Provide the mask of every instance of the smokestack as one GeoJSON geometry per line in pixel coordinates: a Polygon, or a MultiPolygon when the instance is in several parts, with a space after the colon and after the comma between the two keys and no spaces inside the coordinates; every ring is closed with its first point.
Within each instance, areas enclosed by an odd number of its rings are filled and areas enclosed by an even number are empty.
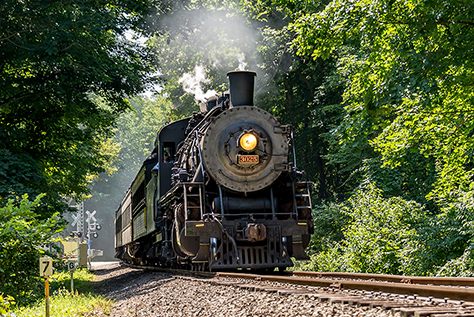
{"type": "Polygon", "coordinates": [[[239,106],[248,105],[253,106],[254,81],[255,81],[256,72],[250,71],[231,71],[226,74],[229,78],[230,88],[231,102],[232,106],[239,106]]]}

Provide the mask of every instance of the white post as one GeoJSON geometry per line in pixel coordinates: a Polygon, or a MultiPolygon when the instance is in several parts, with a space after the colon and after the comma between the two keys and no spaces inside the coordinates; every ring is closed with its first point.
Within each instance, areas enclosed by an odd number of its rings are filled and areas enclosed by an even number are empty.
{"type": "Polygon", "coordinates": [[[75,272],[71,271],[71,294],[74,294],[74,284],[73,273],[75,272]]]}

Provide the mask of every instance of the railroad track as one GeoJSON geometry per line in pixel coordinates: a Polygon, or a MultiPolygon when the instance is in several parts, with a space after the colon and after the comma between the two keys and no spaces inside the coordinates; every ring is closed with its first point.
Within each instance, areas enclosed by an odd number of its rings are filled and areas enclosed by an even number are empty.
{"type": "Polygon", "coordinates": [[[474,301],[474,279],[468,278],[436,278],[410,277],[367,274],[337,273],[294,272],[292,276],[282,276],[260,275],[241,273],[217,273],[217,277],[227,277],[249,279],[255,279],[261,281],[270,281],[301,285],[323,287],[337,289],[362,290],[411,295],[416,296],[434,297],[443,299],[447,298],[455,300],[474,301]],[[334,279],[330,277],[338,277],[338,279],[334,279]]]}
{"type": "MultiPolygon", "coordinates": [[[[273,293],[283,296],[291,295],[302,296],[319,301],[327,301],[334,304],[338,303],[349,304],[359,306],[378,307],[389,310],[402,316],[457,317],[474,317],[474,278],[447,278],[413,277],[370,274],[343,273],[289,272],[284,272],[279,275],[256,274],[240,272],[197,272],[149,267],[144,268],[174,274],[176,278],[191,279],[213,284],[241,288],[251,291],[261,291],[273,293]]],[[[131,266],[143,269],[144,267],[131,266]]]]}

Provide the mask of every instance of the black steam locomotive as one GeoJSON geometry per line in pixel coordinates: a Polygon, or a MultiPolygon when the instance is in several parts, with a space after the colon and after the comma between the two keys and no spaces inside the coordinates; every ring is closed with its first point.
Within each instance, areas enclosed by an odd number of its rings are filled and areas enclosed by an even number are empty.
{"type": "Polygon", "coordinates": [[[308,259],[304,250],[308,246],[313,228],[309,183],[297,181],[299,174],[290,158],[296,155],[291,151],[293,138],[290,126],[280,124],[280,119],[253,105],[253,96],[255,72],[243,71],[228,72],[230,90],[201,104],[201,111],[192,116],[166,125],[158,133],[153,152],[145,161],[118,209],[115,218],[115,239],[116,257],[126,263],[138,265],[193,268],[197,270],[254,269],[282,269],[294,265],[290,257],[300,260],[308,259]],[[172,157],[174,161],[167,160],[167,156],[172,157]]]}

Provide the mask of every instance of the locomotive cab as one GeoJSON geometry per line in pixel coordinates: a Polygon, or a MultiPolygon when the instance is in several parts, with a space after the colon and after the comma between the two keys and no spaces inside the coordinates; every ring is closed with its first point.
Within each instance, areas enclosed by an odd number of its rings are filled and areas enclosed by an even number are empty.
{"type": "Polygon", "coordinates": [[[170,190],[172,186],[172,171],[177,145],[185,139],[185,131],[189,121],[189,117],[184,119],[179,120],[163,127],[158,133],[155,143],[155,150],[157,153],[157,159],[154,171],[156,173],[158,181],[158,190],[156,200],[158,200],[170,190]],[[165,156],[168,156],[168,160],[165,162],[165,156]]]}

